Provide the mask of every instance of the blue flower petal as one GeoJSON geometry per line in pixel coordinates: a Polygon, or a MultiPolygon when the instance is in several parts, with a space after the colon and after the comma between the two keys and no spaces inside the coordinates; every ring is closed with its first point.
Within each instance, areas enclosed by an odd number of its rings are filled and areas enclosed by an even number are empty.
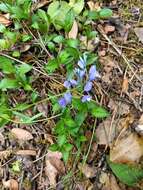
{"type": "Polygon", "coordinates": [[[64,97],[63,97],[59,99],[58,102],[61,107],[64,108],[66,107],[67,103],[64,97]]]}
{"type": "Polygon", "coordinates": [[[89,80],[91,81],[97,79],[95,78],[100,78],[101,77],[98,71],[96,70],[96,66],[94,65],[92,65],[89,70],[89,80]]]}
{"type": "Polygon", "coordinates": [[[65,86],[68,90],[71,86],[71,84],[67,79],[64,83],[64,88],[65,86]]]}
{"type": "Polygon", "coordinates": [[[84,95],[81,100],[83,103],[87,101],[89,102],[92,98],[90,95],[84,95]]]}
{"type": "Polygon", "coordinates": [[[80,81],[82,80],[85,74],[85,70],[82,70],[78,68],[75,68],[74,72],[75,70],[75,73],[80,81]]]}
{"type": "Polygon", "coordinates": [[[72,96],[70,92],[68,92],[64,94],[64,98],[67,104],[71,103],[72,97],[72,96]]]}
{"type": "Polygon", "coordinates": [[[89,92],[92,88],[92,82],[90,81],[88,81],[84,87],[84,91],[87,92],[89,92]]]}
{"type": "Polygon", "coordinates": [[[72,87],[75,87],[78,83],[76,80],[72,79],[69,81],[72,87]]]}

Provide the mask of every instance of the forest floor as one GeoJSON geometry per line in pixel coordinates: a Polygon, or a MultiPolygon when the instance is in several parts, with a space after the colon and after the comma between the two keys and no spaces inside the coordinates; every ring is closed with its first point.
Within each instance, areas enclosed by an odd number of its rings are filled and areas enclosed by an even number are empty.
{"type": "Polygon", "coordinates": [[[143,189],[143,0],[137,0],[99,0],[95,1],[73,0],[68,1],[26,0],[0,0],[0,169],[0,189],[21,190],[47,190],[51,189],[62,190],[139,190],[143,189]]]}

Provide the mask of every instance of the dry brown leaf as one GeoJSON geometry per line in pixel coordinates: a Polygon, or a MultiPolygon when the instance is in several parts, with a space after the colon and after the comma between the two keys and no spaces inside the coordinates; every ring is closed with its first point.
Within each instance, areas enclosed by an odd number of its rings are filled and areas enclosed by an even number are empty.
{"type": "Polygon", "coordinates": [[[127,78],[126,77],[123,79],[122,88],[122,92],[126,93],[128,90],[128,86],[129,82],[127,78]]]}
{"type": "Polygon", "coordinates": [[[1,14],[0,15],[0,24],[2,24],[6,26],[12,25],[11,24],[12,22],[7,18],[5,18],[7,17],[1,14]]]}
{"type": "Polygon", "coordinates": [[[49,150],[48,149],[47,158],[47,159],[51,158],[55,158],[60,159],[62,158],[62,153],[58,151],[53,152],[49,150]]]}
{"type": "Polygon", "coordinates": [[[143,114],[142,114],[138,122],[137,126],[135,126],[135,129],[138,133],[139,134],[143,136],[143,114]]]}
{"type": "Polygon", "coordinates": [[[11,132],[14,136],[14,137],[18,139],[18,140],[25,141],[33,139],[33,137],[31,133],[26,130],[18,128],[13,128],[11,131],[11,132]]]}
{"type": "Polygon", "coordinates": [[[59,160],[62,158],[62,154],[60,152],[56,151],[57,152],[48,151],[47,155],[46,156],[46,163],[45,172],[49,180],[50,185],[54,187],[56,186],[56,182],[57,176],[65,173],[65,167],[63,161],[59,160]]]}
{"type": "Polygon", "coordinates": [[[105,33],[107,34],[111,33],[115,31],[115,26],[110,25],[106,25],[104,28],[105,33]]]}
{"type": "Polygon", "coordinates": [[[99,11],[101,9],[99,3],[98,2],[94,3],[93,1],[88,1],[87,3],[89,7],[89,8],[91,11],[95,10],[99,11]]]}
{"type": "Polygon", "coordinates": [[[140,42],[141,41],[143,44],[143,27],[138,28],[140,27],[134,29],[135,33],[137,36],[140,42]]]}
{"type": "Polygon", "coordinates": [[[130,163],[139,162],[139,161],[143,154],[143,138],[138,136],[135,132],[135,134],[133,133],[128,132],[128,135],[126,135],[123,137],[118,139],[118,141],[116,141],[116,143],[110,151],[110,160],[114,162],[123,163],[130,163]]]}
{"type": "Polygon", "coordinates": [[[110,110],[115,111],[116,109],[117,113],[117,114],[122,115],[126,114],[127,115],[130,111],[130,106],[128,104],[121,102],[116,101],[112,99],[111,98],[108,104],[108,108],[109,106],[110,110]]]}
{"type": "Polygon", "coordinates": [[[118,184],[117,183],[116,178],[112,175],[110,175],[104,172],[102,172],[100,176],[100,181],[103,185],[103,186],[102,190],[121,190],[118,184]]]}
{"type": "Polygon", "coordinates": [[[78,25],[76,21],[77,20],[75,20],[71,29],[69,33],[68,32],[68,37],[71,38],[76,39],[77,38],[78,30],[78,25]]]}
{"type": "Polygon", "coordinates": [[[18,190],[18,182],[16,180],[12,179],[11,179],[7,181],[2,180],[3,184],[3,185],[5,188],[9,188],[11,190],[18,190]]]}
{"type": "Polygon", "coordinates": [[[11,155],[12,151],[10,150],[3,150],[5,151],[0,151],[0,158],[1,160],[6,159],[11,155]]]}
{"type": "Polygon", "coordinates": [[[28,155],[32,156],[36,156],[36,151],[34,150],[20,150],[15,153],[18,155],[26,155],[24,156],[28,155]]]}
{"type": "Polygon", "coordinates": [[[43,113],[44,116],[47,117],[48,111],[48,105],[45,103],[41,103],[36,106],[38,111],[42,113],[43,113]]]}
{"type": "MultiPolygon", "coordinates": [[[[103,121],[103,122],[99,124],[98,128],[96,130],[97,143],[100,144],[105,145],[109,145],[109,142],[110,144],[113,140],[115,136],[115,130],[111,130],[110,128],[112,120],[112,118],[109,118],[103,121]]],[[[112,127],[114,124],[114,127],[116,123],[114,121],[112,124],[112,127]]],[[[114,128],[113,126],[112,128],[114,128]]]]}
{"type": "Polygon", "coordinates": [[[92,178],[96,176],[96,172],[97,172],[95,167],[92,167],[85,163],[83,166],[81,163],[78,165],[78,167],[85,176],[87,178],[92,178]]]}
{"type": "Polygon", "coordinates": [[[31,46],[28,44],[21,44],[20,48],[20,52],[23,52],[21,53],[28,51],[29,50],[31,46]]]}
{"type": "Polygon", "coordinates": [[[57,184],[56,180],[58,173],[57,169],[51,164],[49,160],[46,160],[46,162],[45,173],[49,180],[50,185],[54,187],[56,187],[56,182],[57,184]]]}

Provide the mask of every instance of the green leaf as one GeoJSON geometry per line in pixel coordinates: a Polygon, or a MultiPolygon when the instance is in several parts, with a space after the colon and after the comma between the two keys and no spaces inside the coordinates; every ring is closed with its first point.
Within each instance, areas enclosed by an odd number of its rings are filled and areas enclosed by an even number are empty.
{"type": "Polygon", "coordinates": [[[95,103],[92,101],[88,102],[87,103],[88,109],[89,111],[94,117],[99,118],[104,118],[109,116],[109,115],[108,111],[104,109],[104,108],[99,106],[95,103]]]}
{"type": "Polygon", "coordinates": [[[0,11],[5,12],[9,12],[9,5],[6,3],[0,3],[0,11]]]}
{"type": "Polygon", "coordinates": [[[15,71],[15,69],[13,65],[13,61],[12,61],[9,59],[3,56],[0,56],[0,68],[3,72],[4,73],[8,74],[16,72],[15,71]]]}
{"type": "Polygon", "coordinates": [[[45,66],[45,70],[49,73],[51,73],[55,71],[59,66],[58,60],[56,59],[52,59],[50,60],[49,60],[47,65],[45,66]]]}
{"type": "Polygon", "coordinates": [[[22,35],[22,42],[26,42],[32,39],[32,36],[27,34],[23,34],[25,35],[22,35]]]}
{"type": "Polygon", "coordinates": [[[9,41],[4,39],[0,39],[0,50],[4,50],[10,48],[11,45],[9,41]]]}
{"type": "Polygon", "coordinates": [[[77,48],[79,44],[79,41],[76,39],[67,39],[66,42],[66,44],[68,47],[77,48]]]}
{"type": "Polygon", "coordinates": [[[19,86],[18,81],[14,79],[5,78],[1,80],[0,83],[0,89],[4,90],[8,89],[12,89],[20,87],[19,86]]]}
{"type": "Polygon", "coordinates": [[[50,145],[49,149],[52,151],[57,151],[58,149],[58,145],[57,144],[54,144],[50,145]]]}
{"type": "Polygon", "coordinates": [[[54,37],[53,40],[55,43],[62,43],[64,41],[64,37],[62,35],[58,35],[54,37]]]}
{"type": "Polygon", "coordinates": [[[11,168],[13,172],[20,172],[21,170],[21,162],[18,160],[17,160],[12,164],[12,168],[11,168]]]}
{"type": "Polygon", "coordinates": [[[4,33],[6,29],[5,25],[1,24],[0,25],[0,33],[4,33]]]}
{"type": "Polygon", "coordinates": [[[69,127],[75,127],[76,125],[75,121],[71,118],[65,118],[64,121],[65,125],[69,127]]]}
{"type": "Polygon", "coordinates": [[[69,5],[72,7],[74,11],[77,15],[80,14],[84,7],[84,0],[70,0],[69,5]]]}
{"type": "Polygon", "coordinates": [[[87,112],[81,111],[77,113],[75,119],[76,124],[79,126],[81,126],[86,118],[87,116],[87,112]]]}
{"type": "Polygon", "coordinates": [[[64,123],[64,122],[65,121],[61,120],[59,121],[58,121],[55,128],[54,127],[54,132],[57,134],[64,134],[66,129],[64,123]]]}
{"type": "Polygon", "coordinates": [[[52,22],[57,30],[61,29],[64,25],[66,16],[68,12],[70,9],[70,7],[68,3],[64,1],[55,1],[51,3],[48,7],[48,14],[50,17],[52,22]]]}
{"type": "Polygon", "coordinates": [[[139,167],[131,165],[116,163],[110,162],[108,158],[107,161],[109,165],[113,172],[120,181],[125,184],[129,186],[135,186],[137,182],[138,183],[142,178],[143,180],[143,169],[139,167]]]}
{"type": "Polygon", "coordinates": [[[13,58],[14,57],[19,58],[20,56],[20,52],[16,50],[12,53],[13,58]]]}
{"type": "Polygon", "coordinates": [[[72,144],[68,143],[64,144],[63,148],[64,146],[65,151],[69,151],[68,152],[72,150],[73,146],[72,144]]]}
{"type": "Polygon", "coordinates": [[[71,29],[72,28],[75,16],[73,10],[72,9],[70,10],[69,11],[66,15],[64,24],[64,28],[66,32],[69,32],[71,29]]]}
{"type": "Polygon", "coordinates": [[[47,22],[48,22],[48,18],[46,12],[44,10],[40,9],[38,9],[38,16],[43,20],[47,22]]]}
{"type": "Polygon", "coordinates": [[[81,142],[83,142],[87,141],[87,138],[84,136],[79,136],[79,139],[77,139],[81,142]]]}
{"type": "Polygon", "coordinates": [[[18,67],[17,68],[18,73],[21,77],[22,76],[29,72],[32,68],[32,66],[28,64],[25,63],[23,64],[18,67]]]}
{"type": "Polygon", "coordinates": [[[66,139],[66,135],[60,135],[59,137],[58,135],[57,143],[60,147],[64,145],[65,144],[67,140],[66,139]]]}
{"type": "Polygon", "coordinates": [[[88,18],[94,20],[98,20],[100,18],[99,13],[100,12],[94,11],[89,11],[88,16],[88,18]]]}
{"type": "Polygon", "coordinates": [[[99,118],[104,118],[109,116],[109,114],[104,108],[100,107],[95,107],[97,108],[92,109],[91,113],[94,117],[99,118]]]}
{"type": "Polygon", "coordinates": [[[112,16],[113,13],[111,9],[105,8],[103,10],[102,8],[99,12],[99,13],[100,18],[104,18],[102,19],[107,18],[108,18],[112,16]]]}
{"type": "Polygon", "coordinates": [[[69,157],[70,152],[68,151],[63,150],[62,152],[63,158],[64,161],[67,162],[69,157]]]}
{"type": "Polygon", "coordinates": [[[23,111],[29,108],[30,106],[31,105],[24,103],[20,103],[22,104],[17,104],[14,108],[14,110],[21,111],[23,111]]]}

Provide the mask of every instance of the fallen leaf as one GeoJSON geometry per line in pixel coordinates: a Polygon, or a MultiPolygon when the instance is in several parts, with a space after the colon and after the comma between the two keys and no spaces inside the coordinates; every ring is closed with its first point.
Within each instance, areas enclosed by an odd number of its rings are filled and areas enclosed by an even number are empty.
{"type": "Polygon", "coordinates": [[[107,34],[111,33],[115,31],[115,26],[109,25],[105,25],[104,30],[106,34],[107,34]]]}
{"type": "Polygon", "coordinates": [[[96,173],[97,171],[95,167],[90,166],[87,164],[86,163],[83,165],[80,163],[78,166],[78,167],[85,176],[87,178],[92,178],[96,176],[96,173]]]}
{"type": "Polygon", "coordinates": [[[13,128],[11,131],[11,132],[14,136],[14,137],[18,139],[18,140],[25,141],[33,139],[33,137],[31,133],[26,130],[18,128],[13,128]]]}
{"type": "Polygon", "coordinates": [[[46,164],[45,171],[47,177],[48,177],[50,185],[54,187],[56,187],[57,181],[56,181],[58,176],[65,173],[65,167],[63,161],[59,160],[62,158],[62,154],[60,152],[56,151],[57,152],[48,151],[47,155],[46,156],[46,162],[45,160],[46,164]]]}
{"type": "Polygon", "coordinates": [[[135,125],[135,130],[139,133],[137,134],[143,135],[143,114],[142,114],[136,126],[135,125]]]}
{"type": "Polygon", "coordinates": [[[31,46],[28,44],[21,44],[20,49],[21,54],[22,53],[28,51],[29,50],[31,46]]]}
{"type": "Polygon", "coordinates": [[[116,178],[112,175],[108,174],[104,172],[102,172],[100,176],[100,181],[103,185],[102,190],[121,190],[118,184],[117,183],[116,178]]]}
{"type": "Polygon", "coordinates": [[[139,161],[143,154],[143,138],[138,136],[137,134],[131,133],[129,131],[129,134],[124,136],[124,137],[118,139],[118,140],[111,150],[110,151],[110,159],[112,162],[123,163],[132,163],[139,162],[139,161]]]}
{"type": "Polygon", "coordinates": [[[126,93],[128,90],[128,86],[129,82],[127,78],[126,77],[123,79],[122,88],[122,92],[126,93]]]}
{"type": "Polygon", "coordinates": [[[122,115],[127,114],[125,115],[129,114],[130,110],[130,106],[127,104],[123,102],[119,102],[112,99],[111,98],[108,104],[108,108],[109,106],[110,110],[115,111],[116,109],[117,113],[117,114],[122,115]]]}
{"type": "Polygon", "coordinates": [[[71,29],[69,33],[68,32],[68,37],[71,38],[76,39],[77,38],[78,30],[78,25],[76,21],[77,20],[75,20],[71,29]]]}
{"type": "Polygon", "coordinates": [[[140,27],[134,29],[135,33],[137,36],[140,42],[141,41],[143,44],[143,27],[138,28],[140,27]]]}
{"type": "MultiPolygon", "coordinates": [[[[112,123],[112,118],[107,118],[107,119],[103,121],[103,122],[99,124],[98,128],[96,130],[97,143],[103,145],[109,145],[113,140],[115,136],[115,130],[111,130],[110,128],[111,124],[113,125],[111,126],[115,126],[116,122],[114,122],[112,123]]],[[[115,127],[111,127],[113,128],[115,127]]]]}
{"type": "Polygon", "coordinates": [[[94,3],[93,1],[88,1],[87,3],[89,7],[89,8],[91,11],[95,10],[99,11],[101,8],[99,4],[99,2],[94,3]]]}
{"type": "Polygon", "coordinates": [[[36,151],[34,150],[19,150],[15,153],[18,155],[24,155],[24,156],[28,155],[32,156],[36,156],[36,151]]]}
{"type": "Polygon", "coordinates": [[[92,145],[91,150],[88,157],[88,161],[89,163],[93,161],[96,156],[98,147],[97,143],[94,142],[92,145]]]}
{"type": "Polygon", "coordinates": [[[6,26],[12,25],[11,24],[12,22],[7,18],[5,18],[7,17],[1,14],[0,15],[0,24],[2,24],[6,26]]]}
{"type": "Polygon", "coordinates": [[[117,30],[121,37],[121,42],[122,40],[125,44],[126,42],[128,37],[129,31],[129,29],[132,27],[128,24],[124,25],[119,18],[120,17],[113,17],[109,19],[111,24],[115,26],[116,30],[117,30]]]}
{"type": "Polygon", "coordinates": [[[43,113],[44,116],[47,117],[48,111],[48,105],[45,103],[41,103],[36,106],[38,111],[42,113],[43,113]]]}
{"type": "Polygon", "coordinates": [[[11,155],[12,151],[10,150],[3,150],[5,151],[0,151],[0,158],[1,160],[6,159],[11,155]]]}
{"type": "Polygon", "coordinates": [[[11,190],[18,190],[18,182],[16,180],[12,179],[11,179],[7,181],[2,180],[3,184],[3,185],[5,188],[9,188],[11,190]]]}
{"type": "Polygon", "coordinates": [[[51,164],[49,160],[46,160],[46,162],[45,173],[49,180],[50,185],[54,187],[56,187],[56,182],[57,184],[56,180],[58,173],[57,169],[51,164]]]}

